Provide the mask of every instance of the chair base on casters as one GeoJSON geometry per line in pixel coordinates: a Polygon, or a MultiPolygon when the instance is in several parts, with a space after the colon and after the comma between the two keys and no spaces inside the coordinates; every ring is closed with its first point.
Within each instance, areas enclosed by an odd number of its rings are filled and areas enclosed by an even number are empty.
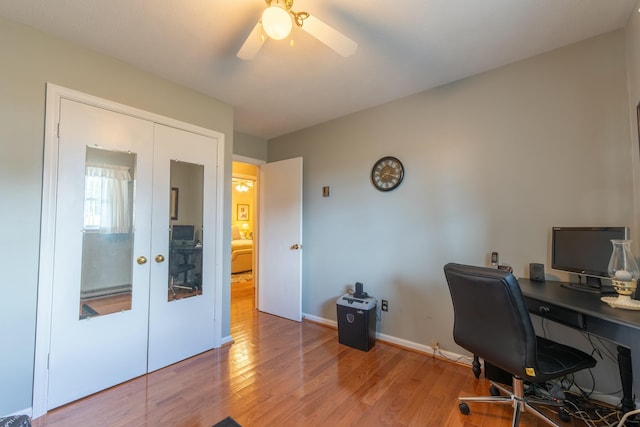
{"type": "Polygon", "coordinates": [[[519,427],[520,417],[523,412],[529,412],[546,422],[552,426],[559,427],[561,426],[542,412],[533,405],[544,405],[557,407],[559,416],[563,421],[569,421],[569,416],[563,409],[563,403],[526,397],[525,398],[523,380],[513,376],[513,390],[510,390],[498,383],[490,381],[491,387],[491,396],[473,397],[460,397],[459,409],[462,414],[468,415],[470,410],[466,402],[480,402],[504,404],[510,405],[514,407],[512,422],[512,427],[519,427]],[[499,395],[500,390],[505,395],[499,395]]]}
{"type": "MultiPolygon", "coordinates": [[[[190,285],[178,285],[174,279],[174,276],[171,276],[168,289],[172,294],[174,301],[175,299],[176,301],[177,297],[176,289],[180,289],[192,291],[196,291],[199,287],[195,285],[188,286],[190,285]]],[[[185,279],[186,281],[186,276],[185,279]]]]}

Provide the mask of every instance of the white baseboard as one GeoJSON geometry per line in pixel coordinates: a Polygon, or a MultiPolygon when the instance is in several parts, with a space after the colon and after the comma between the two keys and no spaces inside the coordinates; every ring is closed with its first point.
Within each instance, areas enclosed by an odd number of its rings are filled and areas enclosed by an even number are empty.
{"type": "Polygon", "coordinates": [[[223,346],[225,345],[233,342],[232,336],[230,335],[226,336],[221,338],[221,346],[223,346]]]}
{"type": "Polygon", "coordinates": [[[304,313],[302,315],[303,319],[307,319],[315,323],[321,324],[327,326],[337,329],[337,321],[327,319],[312,315],[304,313]]]}
{"type": "Polygon", "coordinates": [[[429,355],[432,355],[436,357],[457,363],[459,363],[471,366],[472,357],[440,349],[435,352],[431,346],[417,343],[403,339],[377,332],[376,336],[380,341],[392,344],[404,348],[429,355]]]}

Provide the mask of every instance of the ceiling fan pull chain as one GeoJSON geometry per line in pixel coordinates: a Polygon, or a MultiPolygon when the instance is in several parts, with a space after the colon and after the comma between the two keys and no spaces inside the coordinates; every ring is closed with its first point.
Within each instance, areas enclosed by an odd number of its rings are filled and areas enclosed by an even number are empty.
{"type": "MultiPolygon", "coordinates": [[[[293,5],[293,0],[282,0],[282,2],[284,5],[287,11],[289,11],[293,5]]],[[[266,3],[269,8],[274,0],[265,0],[266,3]]],[[[275,0],[276,3],[280,3],[280,0],[275,0]]]]}
{"type": "Polygon", "coordinates": [[[303,27],[303,21],[309,17],[310,16],[308,12],[301,12],[297,13],[291,10],[290,12],[294,17],[294,19],[296,23],[299,27],[303,27]]]}

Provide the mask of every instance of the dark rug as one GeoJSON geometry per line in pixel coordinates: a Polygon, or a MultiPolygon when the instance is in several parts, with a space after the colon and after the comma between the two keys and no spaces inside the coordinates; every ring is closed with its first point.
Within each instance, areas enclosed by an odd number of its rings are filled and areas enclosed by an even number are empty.
{"type": "Polygon", "coordinates": [[[0,417],[0,427],[31,427],[31,423],[29,417],[25,415],[18,415],[20,416],[0,417]]]}
{"type": "Polygon", "coordinates": [[[233,419],[234,418],[228,417],[213,425],[215,426],[212,427],[243,427],[238,423],[233,419]]]}

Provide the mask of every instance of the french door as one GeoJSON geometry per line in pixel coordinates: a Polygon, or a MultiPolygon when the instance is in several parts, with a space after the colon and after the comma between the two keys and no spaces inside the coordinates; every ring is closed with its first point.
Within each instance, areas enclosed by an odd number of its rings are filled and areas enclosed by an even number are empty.
{"type": "Polygon", "coordinates": [[[140,264],[131,262],[131,256],[148,254],[151,237],[151,202],[153,147],[153,124],[145,121],[67,100],[62,100],[60,128],[55,250],[50,348],[49,355],[49,391],[48,410],[145,373],[147,369],[147,322],[149,307],[149,263],[140,264]],[[136,184],[132,188],[136,214],[130,232],[105,235],[110,241],[107,245],[97,244],[96,248],[103,248],[110,244],[115,256],[123,251],[130,252],[128,259],[103,265],[111,269],[114,275],[125,269],[124,282],[130,277],[130,309],[102,316],[85,315],[88,311],[97,312],[90,302],[81,302],[82,263],[100,263],[100,257],[113,257],[108,251],[95,249],[95,261],[88,260],[89,239],[102,237],[84,228],[85,175],[88,147],[116,155],[132,153],[131,178],[136,184]],[[115,240],[128,240],[123,245],[115,240]]]}
{"type": "Polygon", "coordinates": [[[216,211],[205,207],[215,206],[216,194],[216,146],[208,137],[182,131],[171,127],[156,125],[154,149],[154,180],[152,226],[152,258],[149,324],[148,370],[152,371],[213,348],[214,338],[214,302],[212,286],[205,286],[214,282],[215,262],[214,263],[216,211]],[[172,224],[194,226],[193,243],[177,244],[175,237],[171,239],[172,224]],[[181,291],[188,296],[194,287],[196,295],[178,299],[181,291]],[[167,284],[181,287],[167,291],[167,284]],[[166,258],[165,262],[157,263],[158,256],[166,258]],[[183,272],[183,266],[186,262],[187,268],[194,267],[183,272]]]}
{"type": "MultiPolygon", "coordinates": [[[[210,349],[219,344],[214,319],[214,307],[218,307],[217,237],[219,204],[217,159],[219,139],[61,97],[59,107],[59,128],[57,142],[57,179],[53,187],[55,204],[52,239],[51,268],[51,319],[47,358],[45,411],[210,349]]],[[[37,397],[34,384],[34,416],[37,397]]]]}

